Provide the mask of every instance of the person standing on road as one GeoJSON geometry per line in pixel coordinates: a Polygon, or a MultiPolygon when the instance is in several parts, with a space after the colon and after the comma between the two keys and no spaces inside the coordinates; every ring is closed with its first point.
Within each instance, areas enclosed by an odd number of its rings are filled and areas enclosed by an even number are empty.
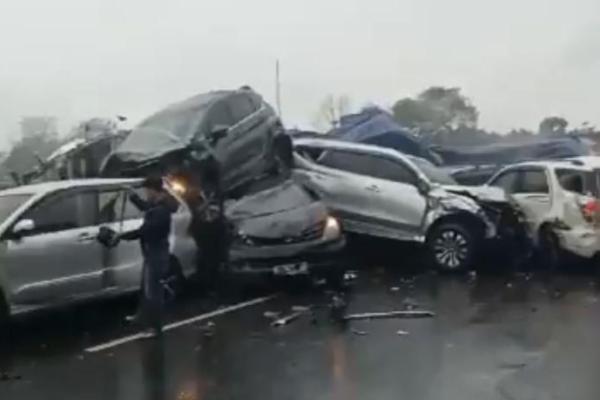
{"type": "Polygon", "coordinates": [[[137,314],[127,319],[132,322],[140,321],[148,325],[153,330],[147,333],[149,337],[154,337],[162,334],[162,316],[164,304],[164,294],[163,281],[168,274],[169,264],[169,239],[171,227],[171,215],[175,210],[174,201],[164,188],[161,177],[147,177],[141,186],[145,189],[146,199],[144,200],[133,191],[128,188],[130,201],[136,205],[144,214],[143,224],[138,229],[117,235],[117,240],[139,240],[144,261],[142,277],[142,299],[137,314]]]}

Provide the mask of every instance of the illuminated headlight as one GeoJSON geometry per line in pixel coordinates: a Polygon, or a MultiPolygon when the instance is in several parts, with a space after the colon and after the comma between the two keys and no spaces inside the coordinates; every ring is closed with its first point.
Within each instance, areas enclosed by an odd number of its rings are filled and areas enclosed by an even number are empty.
{"type": "Polygon", "coordinates": [[[341,228],[339,223],[337,219],[333,217],[329,216],[326,220],[324,231],[323,235],[324,239],[336,239],[340,237],[341,235],[341,228]]]}
{"type": "Polygon", "coordinates": [[[176,193],[180,195],[181,195],[185,194],[186,190],[186,186],[180,181],[176,180],[170,180],[169,183],[170,188],[176,193]]]}

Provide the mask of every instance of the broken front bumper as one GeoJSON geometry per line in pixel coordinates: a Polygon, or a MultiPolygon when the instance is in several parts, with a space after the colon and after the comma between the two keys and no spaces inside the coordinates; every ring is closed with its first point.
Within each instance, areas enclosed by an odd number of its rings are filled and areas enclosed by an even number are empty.
{"type": "Polygon", "coordinates": [[[582,258],[592,258],[600,253],[600,230],[589,227],[582,226],[580,227],[574,227],[568,230],[554,229],[557,235],[560,243],[561,248],[582,258]]]}
{"type": "Polygon", "coordinates": [[[325,273],[339,266],[339,256],[345,245],[345,239],[341,237],[335,240],[325,241],[321,239],[315,241],[282,245],[251,247],[253,246],[232,246],[230,253],[229,273],[237,275],[258,276],[287,276],[315,274],[325,273]]]}

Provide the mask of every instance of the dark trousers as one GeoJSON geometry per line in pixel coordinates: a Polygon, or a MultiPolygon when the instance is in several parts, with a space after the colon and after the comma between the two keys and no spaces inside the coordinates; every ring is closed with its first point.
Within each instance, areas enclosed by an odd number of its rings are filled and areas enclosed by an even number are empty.
{"type": "Polygon", "coordinates": [[[163,324],[162,314],[164,310],[165,292],[163,282],[168,272],[169,256],[168,248],[166,249],[149,249],[144,252],[144,264],[142,278],[142,300],[138,314],[144,324],[151,328],[157,333],[161,333],[163,324]]]}

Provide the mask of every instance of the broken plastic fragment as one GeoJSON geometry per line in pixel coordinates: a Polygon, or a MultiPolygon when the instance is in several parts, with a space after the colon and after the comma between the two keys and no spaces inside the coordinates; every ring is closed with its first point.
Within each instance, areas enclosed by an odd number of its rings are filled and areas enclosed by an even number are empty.
{"type": "Polygon", "coordinates": [[[428,311],[391,311],[389,312],[375,312],[367,313],[353,314],[347,315],[342,318],[345,320],[372,319],[399,318],[425,318],[434,317],[435,313],[428,311]]]}
{"type": "Polygon", "coordinates": [[[400,291],[400,288],[396,286],[392,287],[390,289],[391,292],[396,292],[400,291]]]}
{"type": "Polygon", "coordinates": [[[295,312],[307,312],[311,310],[311,306],[310,306],[294,305],[296,306],[292,306],[292,311],[295,312]]]}
{"type": "Polygon", "coordinates": [[[364,336],[368,334],[368,332],[356,329],[351,329],[351,332],[356,335],[360,336],[364,336]]]}
{"type": "Polygon", "coordinates": [[[286,316],[277,319],[272,322],[271,326],[278,327],[286,325],[295,320],[305,313],[304,311],[300,312],[295,312],[286,316]]]}
{"type": "Polygon", "coordinates": [[[403,330],[399,330],[395,333],[400,336],[405,336],[409,335],[409,332],[403,330]]]}
{"type": "Polygon", "coordinates": [[[281,314],[280,312],[272,311],[265,311],[263,314],[264,317],[271,319],[277,318],[281,314]]]}

